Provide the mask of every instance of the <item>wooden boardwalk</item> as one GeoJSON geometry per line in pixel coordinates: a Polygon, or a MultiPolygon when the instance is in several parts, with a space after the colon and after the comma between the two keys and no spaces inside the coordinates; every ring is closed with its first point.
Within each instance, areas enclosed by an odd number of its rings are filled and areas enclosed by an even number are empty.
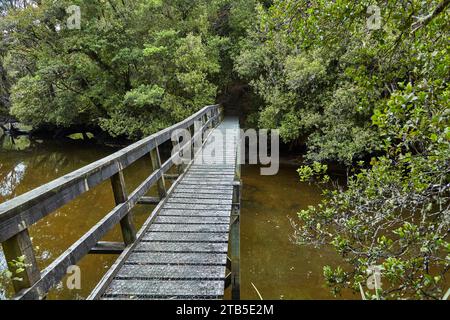
{"type": "Polygon", "coordinates": [[[225,288],[231,284],[231,298],[240,299],[239,254],[240,171],[239,124],[236,118],[223,118],[223,109],[219,104],[205,107],[186,119],[139,141],[117,152],[8,201],[0,204],[0,241],[7,261],[12,262],[22,256],[26,265],[21,268],[12,263],[8,263],[9,270],[21,280],[14,281],[15,299],[44,299],[49,291],[60,283],[66,276],[70,269],[88,254],[118,254],[119,257],[87,299],[153,299],[193,298],[215,299],[223,297],[225,288]],[[35,257],[33,241],[28,229],[45,217],[107,180],[110,181],[116,205],[74,243],[41,271],[35,257]],[[144,158],[152,164],[152,173],[142,173],[143,180],[137,188],[128,193],[124,177],[126,169],[138,160],[144,158]],[[138,204],[157,204],[138,233],[133,221],[133,208],[138,204]],[[160,146],[171,141],[176,146],[182,145],[182,149],[162,162],[159,151],[160,146]],[[120,225],[123,241],[119,242],[102,241],[116,225],[120,225]],[[180,153],[196,156],[181,166],[177,160],[180,153]],[[153,185],[157,185],[158,197],[146,196],[153,185]],[[167,191],[165,182],[166,178],[176,179],[167,191]],[[178,170],[178,175],[167,174],[175,165],[178,170]],[[180,131],[194,136],[180,138],[180,131]],[[224,155],[217,159],[210,152],[215,148],[215,156],[224,155]]]}
{"type": "Polygon", "coordinates": [[[226,118],[215,130],[220,132],[224,142],[222,151],[217,154],[219,146],[213,137],[217,132],[213,132],[206,142],[204,147],[196,156],[194,161],[175,184],[156,214],[155,218],[142,233],[141,237],[129,254],[120,258],[118,262],[112,270],[100,283],[98,289],[94,290],[92,298],[111,299],[219,299],[223,297],[225,288],[227,257],[233,197],[233,190],[235,186],[237,167],[236,163],[238,130],[239,126],[237,118],[226,118]],[[213,144],[217,156],[202,153],[213,144]]]}

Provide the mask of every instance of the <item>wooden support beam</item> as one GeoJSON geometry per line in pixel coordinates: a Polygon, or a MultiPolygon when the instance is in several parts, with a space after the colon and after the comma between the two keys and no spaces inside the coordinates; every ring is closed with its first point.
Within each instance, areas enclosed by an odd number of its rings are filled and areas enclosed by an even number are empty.
{"type": "Polygon", "coordinates": [[[200,153],[197,158],[195,158],[195,156],[200,149],[201,149],[203,144],[203,140],[202,123],[201,121],[195,121],[194,124],[194,131],[192,153],[193,151],[193,157],[194,161],[198,161],[202,164],[202,157],[200,153]]]}
{"type": "Polygon", "coordinates": [[[229,256],[227,256],[226,267],[228,270],[231,270],[231,260],[229,256]]]}
{"type": "Polygon", "coordinates": [[[36,260],[31,240],[29,234],[28,229],[25,229],[9,239],[2,243],[4,254],[10,271],[12,272],[13,276],[21,279],[21,281],[13,281],[13,286],[16,293],[17,293],[23,289],[31,287],[34,284],[39,280],[41,276],[36,260]],[[13,263],[13,261],[17,261],[19,257],[24,257],[24,266],[19,266],[13,263]],[[17,268],[23,268],[24,272],[17,273],[17,268]]]}
{"type": "MultiPolygon", "coordinates": [[[[111,177],[111,182],[115,201],[116,205],[122,204],[128,200],[128,196],[127,194],[123,173],[120,169],[120,171],[111,177]]],[[[123,239],[125,244],[128,245],[132,244],[136,239],[136,230],[134,224],[132,213],[130,210],[121,220],[120,223],[123,239]]]]}
{"type": "Polygon", "coordinates": [[[90,250],[89,254],[121,254],[125,248],[125,247],[124,243],[119,242],[115,242],[99,241],[95,247],[94,247],[90,250]]]}
{"type": "Polygon", "coordinates": [[[164,174],[164,178],[168,180],[174,180],[179,179],[177,178],[181,175],[177,174],[164,174]]]}
{"type": "MultiPolygon", "coordinates": [[[[150,154],[152,165],[152,167],[153,171],[160,170],[161,166],[161,160],[159,150],[159,148],[157,147],[152,150],[151,150],[150,154]]],[[[163,199],[166,195],[166,189],[164,175],[163,176],[162,174],[160,179],[158,179],[157,184],[158,192],[160,199],[163,199]]]]}
{"type": "Polygon", "coordinates": [[[233,184],[233,190],[231,220],[233,222],[230,227],[231,253],[231,298],[234,300],[240,300],[240,283],[241,279],[240,272],[240,214],[241,192],[242,185],[241,178],[241,148],[240,139],[241,141],[240,133],[238,133],[235,168],[235,178],[233,184]]]}
{"type": "Polygon", "coordinates": [[[137,203],[139,204],[148,205],[155,205],[159,203],[161,201],[159,197],[152,197],[146,196],[139,199],[137,203]]]}
{"type": "Polygon", "coordinates": [[[231,294],[232,300],[240,300],[240,282],[241,278],[240,273],[240,204],[240,189],[241,185],[240,181],[236,181],[233,185],[233,198],[232,215],[231,213],[233,223],[230,226],[231,255],[231,290],[231,294]]]}
{"type": "Polygon", "coordinates": [[[232,275],[230,271],[226,276],[224,282],[225,282],[224,287],[226,290],[231,284],[231,277],[232,275]]]}

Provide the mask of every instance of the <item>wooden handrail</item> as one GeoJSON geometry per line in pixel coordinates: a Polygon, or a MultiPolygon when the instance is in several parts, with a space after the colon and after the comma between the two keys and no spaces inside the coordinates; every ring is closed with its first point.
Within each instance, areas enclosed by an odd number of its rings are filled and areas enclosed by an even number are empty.
{"type": "Polygon", "coordinates": [[[44,217],[95,186],[108,179],[119,171],[124,169],[148,153],[153,149],[171,138],[171,134],[176,130],[186,128],[192,125],[195,121],[202,117],[210,110],[218,107],[218,105],[214,105],[205,107],[201,110],[183,121],[139,141],[113,154],[61,177],[4,203],[0,204],[0,242],[3,242],[21,231],[26,229],[44,217]]]}
{"type": "MultiPolygon", "coordinates": [[[[23,281],[14,284],[18,299],[40,299],[65,276],[68,267],[76,263],[93,249],[97,244],[116,224],[121,223],[125,245],[131,245],[130,241],[135,240],[135,232],[130,211],[156,182],[160,188],[164,188],[164,174],[173,166],[176,155],[171,156],[163,165],[159,157],[158,146],[170,139],[174,130],[187,129],[201,119],[202,123],[200,135],[211,126],[217,123],[221,115],[221,109],[218,104],[206,107],[183,121],[139,141],[113,154],[4,203],[0,204],[0,238],[8,262],[24,254],[28,264],[23,273],[23,281]],[[31,242],[28,232],[28,228],[39,220],[107,179],[111,179],[117,206],[95,225],[76,242],[55,260],[41,273],[37,267],[31,242]],[[146,154],[151,154],[154,171],[128,196],[124,191],[123,170],[146,154]]],[[[186,145],[194,142],[195,136],[184,144],[186,145]]],[[[164,196],[164,190],[160,190],[160,197],[164,196]]]]}

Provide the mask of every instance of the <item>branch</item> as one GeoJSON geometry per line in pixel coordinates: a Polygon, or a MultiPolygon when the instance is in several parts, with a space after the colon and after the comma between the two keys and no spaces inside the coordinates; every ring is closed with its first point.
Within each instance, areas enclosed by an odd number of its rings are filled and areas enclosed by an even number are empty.
{"type": "Polygon", "coordinates": [[[424,17],[418,19],[420,20],[418,21],[412,25],[412,29],[411,34],[415,33],[417,30],[427,25],[437,16],[446,9],[450,3],[450,0],[442,0],[444,1],[440,2],[433,12],[424,17]]]}

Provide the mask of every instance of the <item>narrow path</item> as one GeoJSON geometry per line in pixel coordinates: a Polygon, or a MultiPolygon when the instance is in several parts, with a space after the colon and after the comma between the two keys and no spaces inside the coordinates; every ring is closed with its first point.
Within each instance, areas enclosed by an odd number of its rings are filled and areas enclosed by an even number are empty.
{"type": "Polygon", "coordinates": [[[220,299],[224,295],[230,222],[233,193],[233,182],[235,177],[237,141],[239,125],[237,118],[225,118],[208,139],[201,152],[196,156],[197,161],[201,155],[205,163],[193,163],[169,195],[158,213],[153,223],[149,225],[143,237],[126,259],[117,265],[118,270],[101,297],[103,299],[220,299]],[[213,163],[208,148],[219,141],[215,139],[215,133],[222,133],[223,141],[223,161],[213,163]]]}

